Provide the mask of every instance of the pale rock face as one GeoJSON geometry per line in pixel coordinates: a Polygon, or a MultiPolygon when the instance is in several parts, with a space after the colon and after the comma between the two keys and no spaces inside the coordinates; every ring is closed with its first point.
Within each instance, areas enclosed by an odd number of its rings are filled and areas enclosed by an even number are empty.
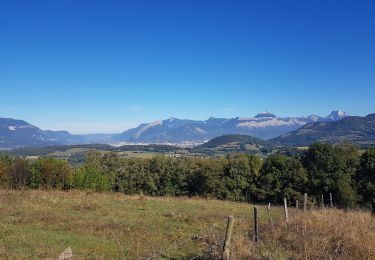
{"type": "Polygon", "coordinates": [[[26,125],[21,125],[17,126],[8,126],[8,129],[11,131],[16,131],[17,129],[28,128],[32,128],[32,126],[26,125]]]}
{"type": "Polygon", "coordinates": [[[292,126],[296,125],[298,126],[302,126],[306,124],[307,123],[296,118],[291,118],[288,120],[272,117],[274,118],[270,118],[267,120],[254,120],[246,122],[242,122],[238,124],[237,123],[237,127],[259,128],[271,127],[276,126],[292,126]]]}
{"type": "Polygon", "coordinates": [[[321,118],[319,116],[315,115],[311,115],[306,118],[310,119],[315,122],[319,120],[321,118]]]}
{"type": "Polygon", "coordinates": [[[146,125],[136,132],[134,136],[137,138],[150,128],[160,125],[162,125],[162,121],[156,121],[154,122],[153,122],[149,124],[146,125]]]}
{"type": "Polygon", "coordinates": [[[205,133],[205,132],[202,128],[196,127],[193,129],[198,133],[205,133]]]}
{"type": "Polygon", "coordinates": [[[254,117],[238,117],[239,122],[240,121],[243,121],[256,120],[254,117]]]}

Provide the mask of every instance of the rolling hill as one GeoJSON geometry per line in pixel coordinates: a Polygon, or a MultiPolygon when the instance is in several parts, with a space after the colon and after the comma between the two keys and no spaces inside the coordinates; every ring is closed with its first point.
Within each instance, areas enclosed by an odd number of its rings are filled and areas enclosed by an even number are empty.
{"type": "Polygon", "coordinates": [[[263,145],[267,142],[251,136],[235,134],[230,134],[232,135],[225,135],[218,137],[214,138],[208,142],[205,143],[196,147],[197,148],[213,148],[217,147],[231,143],[247,144],[258,145],[263,145]]]}
{"type": "Polygon", "coordinates": [[[274,147],[274,145],[264,140],[247,135],[231,134],[229,135],[225,135],[218,137],[214,138],[211,140],[201,145],[195,147],[191,149],[191,152],[196,153],[203,153],[214,154],[221,153],[236,152],[259,153],[265,154],[271,151],[274,147]]]}

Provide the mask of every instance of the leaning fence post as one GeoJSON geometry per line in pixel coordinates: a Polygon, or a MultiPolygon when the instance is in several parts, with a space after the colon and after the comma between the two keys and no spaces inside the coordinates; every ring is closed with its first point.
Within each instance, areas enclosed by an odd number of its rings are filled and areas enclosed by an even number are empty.
{"type": "Polygon", "coordinates": [[[273,229],[273,223],[270,212],[271,207],[271,203],[269,203],[267,207],[267,210],[268,218],[271,229],[273,229]]]}
{"type": "Polygon", "coordinates": [[[311,211],[313,211],[316,203],[316,199],[315,197],[311,206],[311,211]]]}
{"type": "Polygon", "coordinates": [[[287,224],[289,222],[289,218],[287,204],[287,200],[288,199],[284,198],[284,205],[285,219],[287,224]]]}
{"type": "Polygon", "coordinates": [[[333,208],[333,202],[332,193],[330,193],[330,207],[333,208]]]}
{"type": "Polygon", "coordinates": [[[307,193],[305,193],[304,196],[304,207],[303,211],[306,212],[307,208],[307,193]]]}
{"type": "Polygon", "coordinates": [[[258,242],[259,239],[258,234],[259,231],[258,226],[258,214],[257,207],[254,207],[254,228],[255,238],[255,242],[258,242]]]}
{"type": "Polygon", "coordinates": [[[233,216],[229,216],[228,219],[226,232],[224,244],[223,248],[222,257],[225,260],[229,260],[230,258],[230,246],[232,234],[233,230],[234,218],[233,216]]]}

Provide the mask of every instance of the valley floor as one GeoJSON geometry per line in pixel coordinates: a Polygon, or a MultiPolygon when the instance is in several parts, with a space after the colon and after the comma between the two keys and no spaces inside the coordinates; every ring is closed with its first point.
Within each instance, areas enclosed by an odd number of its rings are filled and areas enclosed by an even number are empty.
{"type": "Polygon", "coordinates": [[[218,256],[221,250],[226,226],[226,218],[230,215],[235,216],[234,233],[232,243],[233,259],[303,259],[307,258],[360,259],[375,259],[375,218],[366,212],[344,212],[336,209],[318,210],[304,214],[290,208],[290,224],[285,224],[281,207],[272,208],[271,214],[274,224],[273,230],[269,224],[265,207],[258,206],[260,213],[260,242],[256,244],[251,238],[253,234],[253,205],[197,198],[157,198],[109,193],[98,193],[87,191],[48,191],[28,190],[22,191],[0,190],[0,259],[55,259],[66,248],[71,247],[74,255],[74,259],[190,259],[197,256],[201,259],[213,259],[218,256]]]}

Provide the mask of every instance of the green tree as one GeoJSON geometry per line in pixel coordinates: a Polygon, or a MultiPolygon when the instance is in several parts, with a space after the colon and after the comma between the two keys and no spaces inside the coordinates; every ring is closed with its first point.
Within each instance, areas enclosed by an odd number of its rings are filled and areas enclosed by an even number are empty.
{"type": "Polygon", "coordinates": [[[29,163],[26,159],[17,157],[17,158],[12,159],[9,170],[9,174],[10,186],[12,188],[20,188],[24,187],[29,186],[31,177],[31,173],[29,163]]]}
{"type": "Polygon", "coordinates": [[[375,210],[375,148],[370,148],[363,154],[360,159],[360,163],[358,171],[356,175],[356,178],[358,186],[358,190],[360,194],[361,198],[361,202],[367,207],[371,207],[374,212],[375,210]]]}
{"type": "Polygon", "coordinates": [[[121,160],[120,167],[117,172],[116,176],[115,185],[117,190],[124,193],[129,194],[134,194],[138,193],[143,192],[150,195],[156,190],[156,186],[153,180],[148,177],[147,172],[147,161],[144,159],[134,158],[125,159],[121,160]]]}
{"type": "Polygon", "coordinates": [[[52,189],[56,188],[61,189],[67,189],[71,188],[72,184],[72,172],[67,162],[66,161],[52,158],[42,158],[37,160],[32,164],[31,169],[31,173],[30,186],[33,188],[37,188],[52,189]]]}
{"type": "Polygon", "coordinates": [[[10,172],[11,160],[8,156],[0,155],[0,187],[2,188],[6,188],[10,187],[10,172]]]}
{"type": "Polygon", "coordinates": [[[226,166],[225,175],[223,179],[226,188],[224,198],[227,199],[241,201],[250,201],[251,193],[254,189],[256,177],[257,177],[261,166],[261,161],[256,155],[238,154],[227,155],[227,160],[228,162],[226,166]]]}
{"type": "Polygon", "coordinates": [[[357,198],[353,179],[358,162],[358,157],[357,150],[352,146],[346,144],[336,145],[336,146],[329,144],[317,143],[310,146],[308,150],[304,155],[303,159],[303,163],[307,171],[309,180],[309,193],[314,196],[318,197],[322,194],[333,193],[336,199],[337,204],[343,207],[354,206],[357,198]]]}
{"type": "Polygon", "coordinates": [[[75,171],[73,176],[72,179],[72,186],[79,189],[89,189],[99,191],[106,191],[110,190],[110,182],[107,176],[103,175],[100,169],[94,164],[84,164],[86,165],[80,167],[75,171]]]}
{"type": "Polygon", "coordinates": [[[284,197],[291,199],[298,199],[304,191],[307,181],[307,175],[301,163],[298,159],[284,156],[279,154],[275,154],[268,157],[261,168],[260,175],[257,181],[258,189],[258,200],[263,201],[281,202],[284,197]]]}

